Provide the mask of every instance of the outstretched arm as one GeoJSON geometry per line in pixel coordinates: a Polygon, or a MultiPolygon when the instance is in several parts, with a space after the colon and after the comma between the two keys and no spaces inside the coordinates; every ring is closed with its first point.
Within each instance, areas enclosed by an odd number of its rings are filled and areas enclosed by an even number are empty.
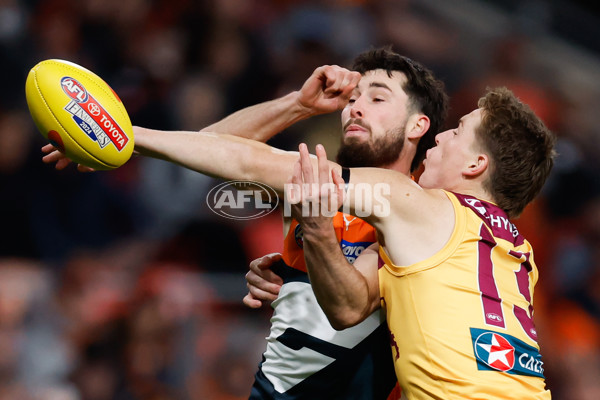
{"type": "MultiPolygon", "coordinates": [[[[265,142],[273,136],[297,122],[315,115],[333,112],[343,108],[346,104],[352,91],[360,79],[360,74],[338,66],[327,66],[318,67],[306,81],[300,89],[280,98],[255,105],[238,111],[218,122],[202,129],[201,132],[217,132],[247,138],[261,142],[265,142]]],[[[46,155],[42,158],[45,163],[56,163],[55,167],[60,170],[69,165],[70,161],[49,143],[41,149],[46,155]]],[[[136,150],[143,155],[151,155],[144,153],[145,147],[136,146],[136,150]]],[[[134,136],[137,143],[139,128],[134,126],[134,136]]],[[[88,172],[92,169],[79,165],[79,170],[88,172]]],[[[166,136],[172,132],[161,132],[166,136]]]]}
{"type": "Polygon", "coordinates": [[[204,174],[222,179],[252,181],[266,184],[281,193],[285,183],[291,175],[297,156],[297,152],[289,152],[280,150],[259,142],[226,134],[218,134],[206,132],[170,132],[164,135],[164,132],[137,127],[135,131],[136,137],[136,148],[144,155],[172,162],[204,174]]]}
{"type": "Polygon", "coordinates": [[[296,190],[287,192],[289,201],[293,206],[293,214],[302,226],[303,232],[304,254],[311,284],[315,295],[334,329],[343,329],[358,324],[379,307],[379,295],[377,269],[377,247],[370,247],[361,254],[353,265],[347,261],[340,248],[333,226],[333,216],[341,204],[344,193],[344,182],[335,172],[330,170],[323,146],[317,146],[318,170],[318,179],[315,179],[312,164],[305,147],[300,148],[300,160],[296,164],[291,183],[296,190]]]}

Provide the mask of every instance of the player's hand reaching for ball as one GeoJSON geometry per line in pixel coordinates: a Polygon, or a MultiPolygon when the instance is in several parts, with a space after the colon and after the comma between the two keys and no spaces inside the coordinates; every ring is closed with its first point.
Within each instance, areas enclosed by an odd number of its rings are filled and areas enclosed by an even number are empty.
{"type": "Polygon", "coordinates": [[[39,131],[51,144],[43,147],[42,151],[46,154],[42,160],[47,163],[56,163],[55,167],[60,170],[65,168],[72,160],[79,165],[79,171],[102,170],[110,170],[120,167],[129,160],[134,149],[133,133],[130,119],[123,103],[114,90],[101,78],[93,72],[70,61],[54,59],[39,61],[28,73],[25,86],[27,104],[33,120],[39,131]]]}
{"type": "MultiPolygon", "coordinates": [[[[42,158],[42,161],[47,164],[51,164],[55,163],[55,168],[58,170],[62,170],[66,168],[66,167],[73,162],[68,158],[54,146],[52,144],[48,144],[43,146],[41,150],[45,154],[42,158]]],[[[77,164],[77,169],[81,172],[92,172],[96,170],[81,164],[77,164]]]]}

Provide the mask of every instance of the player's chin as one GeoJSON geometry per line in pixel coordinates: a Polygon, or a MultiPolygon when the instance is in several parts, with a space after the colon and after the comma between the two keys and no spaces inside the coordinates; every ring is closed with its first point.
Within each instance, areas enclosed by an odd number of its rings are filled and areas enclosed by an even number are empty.
{"type": "Polygon", "coordinates": [[[368,132],[360,131],[349,131],[344,134],[343,139],[343,143],[347,145],[349,145],[359,143],[365,143],[369,141],[370,140],[370,136],[368,132]]]}
{"type": "Polygon", "coordinates": [[[418,184],[424,189],[431,189],[440,188],[440,185],[433,179],[429,176],[427,176],[421,175],[418,179],[418,184]]]}

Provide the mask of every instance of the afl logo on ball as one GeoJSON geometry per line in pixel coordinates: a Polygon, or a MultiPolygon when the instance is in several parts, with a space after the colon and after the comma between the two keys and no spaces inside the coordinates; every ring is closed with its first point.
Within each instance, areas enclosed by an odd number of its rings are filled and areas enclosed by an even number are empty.
{"type": "Polygon", "coordinates": [[[88,94],[86,89],[76,80],[72,78],[68,77],[63,77],[61,80],[61,85],[64,91],[69,97],[78,102],[86,102],[88,98],[88,94]]]}
{"type": "Polygon", "coordinates": [[[220,184],[211,189],[208,194],[206,200],[208,207],[216,214],[229,219],[246,220],[259,218],[268,215],[276,209],[279,203],[279,199],[275,190],[267,185],[256,182],[246,181],[229,181],[220,184]]]}

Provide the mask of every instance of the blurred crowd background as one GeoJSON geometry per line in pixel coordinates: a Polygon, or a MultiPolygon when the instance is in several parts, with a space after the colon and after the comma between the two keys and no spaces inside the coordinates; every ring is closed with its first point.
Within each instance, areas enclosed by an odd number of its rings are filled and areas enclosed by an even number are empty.
{"type": "MultiPolygon", "coordinates": [[[[76,62],[96,72],[119,93],[135,125],[168,130],[198,130],[241,108],[296,90],[317,66],[327,64],[350,65],[354,56],[372,46],[392,44],[394,49],[425,64],[446,82],[452,105],[448,126],[473,108],[486,86],[506,85],[533,108],[557,134],[559,158],[541,197],[514,223],[533,244],[540,273],[535,309],[547,381],[556,399],[600,399],[600,21],[593,7],[573,1],[369,0],[0,0],[0,225],[0,400],[230,400],[247,398],[269,327],[270,307],[252,311],[241,304],[246,291],[244,275],[251,260],[266,253],[281,250],[282,224],[277,212],[256,220],[232,221],[213,214],[206,205],[206,193],[220,181],[156,160],[135,158],[115,171],[82,174],[72,167],[60,172],[41,162],[44,140],[34,127],[25,103],[24,86],[28,70],[43,59],[60,58],[76,62]]],[[[339,115],[329,115],[302,122],[269,141],[275,146],[292,150],[302,141],[324,143],[332,155],[339,141],[339,115]]]]}

